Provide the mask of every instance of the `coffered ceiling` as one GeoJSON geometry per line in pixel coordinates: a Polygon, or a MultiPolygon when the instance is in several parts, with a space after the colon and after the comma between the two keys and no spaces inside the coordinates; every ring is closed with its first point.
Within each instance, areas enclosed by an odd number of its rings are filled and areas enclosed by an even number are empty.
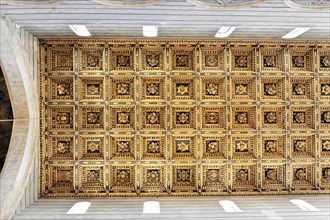
{"type": "Polygon", "coordinates": [[[142,25],[155,25],[159,26],[157,39],[180,39],[184,40],[193,39],[199,39],[204,40],[215,39],[214,35],[219,30],[220,26],[236,26],[237,28],[228,39],[267,39],[280,40],[283,35],[297,27],[308,27],[312,29],[295,39],[300,40],[330,40],[330,34],[329,26],[330,20],[330,0],[324,0],[194,0],[76,0],[41,0],[37,1],[7,0],[1,0],[1,15],[28,31],[35,36],[41,39],[50,38],[78,38],[67,25],[72,24],[85,24],[92,34],[92,38],[123,39],[142,39],[142,25]]]}

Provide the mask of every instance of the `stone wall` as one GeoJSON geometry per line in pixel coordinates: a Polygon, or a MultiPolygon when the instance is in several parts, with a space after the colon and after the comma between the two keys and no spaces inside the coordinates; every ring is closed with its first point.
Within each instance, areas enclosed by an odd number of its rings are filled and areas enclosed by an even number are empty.
{"type": "Polygon", "coordinates": [[[12,136],[7,156],[0,178],[0,197],[1,211],[0,219],[10,219],[17,207],[22,208],[26,207],[38,198],[38,149],[39,123],[38,90],[38,39],[33,36],[14,24],[3,15],[1,18],[1,46],[0,61],[8,89],[12,104],[14,118],[12,136]]]}

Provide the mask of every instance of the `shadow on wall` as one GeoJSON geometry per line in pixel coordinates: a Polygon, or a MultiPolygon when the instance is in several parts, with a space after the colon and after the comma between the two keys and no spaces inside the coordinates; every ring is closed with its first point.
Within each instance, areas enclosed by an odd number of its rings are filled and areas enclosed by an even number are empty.
{"type": "Polygon", "coordinates": [[[9,147],[12,130],[13,120],[13,116],[11,104],[6,84],[3,73],[1,67],[0,68],[0,173],[2,169],[6,158],[6,156],[8,151],[8,147],[9,147]]]}

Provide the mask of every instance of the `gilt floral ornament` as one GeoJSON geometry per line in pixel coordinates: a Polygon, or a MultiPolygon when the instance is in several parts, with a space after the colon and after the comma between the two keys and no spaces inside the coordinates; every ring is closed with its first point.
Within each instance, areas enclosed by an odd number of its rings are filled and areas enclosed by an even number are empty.
{"type": "Polygon", "coordinates": [[[204,115],[206,116],[206,121],[205,119],[206,124],[215,124],[219,123],[219,113],[217,112],[208,112],[204,115]]]}
{"type": "Polygon", "coordinates": [[[323,178],[328,179],[330,179],[330,168],[329,167],[327,168],[322,169],[322,174],[323,178]]]}
{"type": "Polygon", "coordinates": [[[57,95],[60,96],[65,96],[70,95],[70,84],[66,83],[61,83],[57,84],[57,95]]]}
{"type": "Polygon", "coordinates": [[[213,154],[211,153],[215,153],[219,152],[219,142],[217,141],[210,141],[208,142],[207,143],[207,147],[206,145],[207,149],[206,147],[207,152],[213,154]]]}
{"type": "Polygon", "coordinates": [[[330,151],[330,140],[324,140],[326,141],[322,141],[322,151],[330,151]]]}
{"type": "Polygon", "coordinates": [[[147,112],[147,123],[150,124],[159,124],[160,120],[159,122],[160,113],[158,112],[147,112]]]}
{"type": "Polygon", "coordinates": [[[147,65],[150,67],[158,67],[159,65],[160,56],[158,55],[147,55],[146,57],[147,61],[147,65]]]}
{"type": "Polygon", "coordinates": [[[98,142],[97,142],[92,141],[88,142],[87,146],[87,150],[92,153],[99,152],[100,143],[98,142]]]}
{"type": "Polygon", "coordinates": [[[298,180],[305,180],[306,178],[306,173],[305,169],[301,168],[298,169],[297,168],[294,174],[295,179],[298,180]]]}
{"type": "Polygon", "coordinates": [[[236,144],[235,151],[238,152],[248,152],[248,143],[245,141],[237,141],[236,144]]]}
{"type": "Polygon", "coordinates": [[[276,67],[276,56],[264,56],[264,67],[276,67]]]}
{"type": "Polygon", "coordinates": [[[128,112],[118,112],[117,115],[117,123],[120,124],[129,124],[129,119],[130,113],[128,112]]]}
{"type": "Polygon", "coordinates": [[[189,182],[190,180],[190,169],[178,169],[177,172],[177,181],[180,182],[189,182]]]}
{"type": "Polygon", "coordinates": [[[121,56],[117,56],[117,66],[122,67],[129,67],[130,65],[130,58],[129,56],[119,55],[121,56]]]}
{"type": "Polygon", "coordinates": [[[95,55],[88,55],[87,58],[87,67],[98,67],[99,65],[99,56],[95,55]]]}
{"type": "Polygon", "coordinates": [[[90,95],[99,95],[100,93],[100,85],[98,84],[88,84],[87,87],[87,94],[90,95]]]}
{"type": "Polygon", "coordinates": [[[177,55],[176,58],[176,65],[179,67],[188,67],[189,65],[189,61],[188,63],[189,57],[188,55],[177,55]]]}
{"type": "Polygon", "coordinates": [[[59,141],[57,144],[57,152],[61,154],[65,154],[65,153],[69,152],[70,148],[70,143],[68,142],[63,141],[59,141]]]}
{"type": "Polygon", "coordinates": [[[125,153],[130,152],[130,143],[127,141],[121,141],[117,142],[117,152],[120,153],[125,153]]]}
{"type": "Polygon", "coordinates": [[[235,94],[242,95],[246,95],[247,93],[247,86],[248,88],[247,84],[236,84],[235,87],[236,89],[235,94]]]}
{"type": "Polygon", "coordinates": [[[248,180],[248,170],[246,169],[241,169],[236,172],[236,176],[237,180],[241,181],[245,181],[248,180]]]}
{"type": "Polygon", "coordinates": [[[270,96],[275,96],[277,92],[276,85],[277,84],[265,84],[264,87],[264,94],[270,96]]]}
{"type": "Polygon", "coordinates": [[[218,92],[219,88],[218,84],[214,83],[208,83],[206,86],[206,94],[208,95],[215,96],[213,95],[218,95],[218,92]]]}
{"type": "Polygon", "coordinates": [[[147,84],[146,91],[147,89],[147,95],[156,96],[154,95],[159,95],[159,84],[157,83],[151,83],[147,84]]]}
{"type": "Polygon", "coordinates": [[[299,84],[293,84],[293,94],[296,95],[305,95],[306,88],[305,84],[301,83],[297,83],[299,84]]]}
{"type": "Polygon", "coordinates": [[[296,123],[305,123],[305,113],[303,112],[294,112],[293,115],[293,120],[294,118],[293,122],[296,123]]]}
{"type": "Polygon", "coordinates": [[[147,182],[159,182],[160,180],[160,171],[158,170],[148,170],[147,173],[147,182]]]}
{"type": "Polygon", "coordinates": [[[265,144],[265,151],[271,153],[276,152],[277,150],[277,146],[276,141],[270,140],[271,141],[266,141],[265,144]]]}
{"type": "Polygon", "coordinates": [[[239,112],[237,113],[236,114],[236,120],[235,120],[237,124],[247,124],[248,122],[248,113],[246,112],[239,112]]]}
{"type": "Polygon", "coordinates": [[[70,113],[66,112],[58,112],[56,118],[57,123],[62,124],[70,124],[70,113]]]}
{"type": "Polygon", "coordinates": [[[268,169],[266,172],[266,178],[269,180],[276,180],[277,178],[277,171],[274,169],[268,169]]]}
{"type": "Polygon", "coordinates": [[[330,84],[321,84],[321,95],[330,95],[330,84]]]}
{"type": "Polygon", "coordinates": [[[147,143],[147,153],[160,153],[160,142],[158,141],[151,141],[147,143]]]}
{"type": "Polygon", "coordinates": [[[214,67],[218,65],[218,57],[215,55],[205,55],[205,66],[208,67],[214,67]]]}
{"type": "Polygon", "coordinates": [[[219,170],[215,169],[208,169],[206,174],[206,178],[208,182],[215,182],[219,181],[219,170]]]}
{"type": "Polygon", "coordinates": [[[328,112],[323,112],[322,115],[322,122],[325,123],[330,123],[330,111],[326,111],[328,112]]]}
{"type": "Polygon", "coordinates": [[[116,94],[119,95],[129,95],[129,84],[122,82],[118,83],[117,82],[116,89],[116,94]]]}
{"type": "Polygon", "coordinates": [[[87,123],[90,124],[99,124],[100,122],[100,118],[99,120],[100,116],[100,113],[98,112],[87,112],[87,123]]]}
{"type": "Polygon", "coordinates": [[[118,170],[117,173],[117,182],[129,182],[130,180],[130,171],[128,170],[118,170]]]}
{"type": "Polygon", "coordinates": [[[177,95],[184,96],[189,94],[189,84],[179,84],[175,85],[177,86],[177,95]]]}
{"type": "Polygon", "coordinates": [[[306,141],[302,140],[297,140],[295,141],[294,142],[294,151],[301,152],[305,152],[307,148],[307,144],[306,141]]]}
{"type": "Polygon", "coordinates": [[[176,118],[177,120],[176,119],[177,124],[189,124],[189,112],[177,112],[176,114],[176,118]]]}
{"type": "Polygon", "coordinates": [[[235,56],[235,67],[242,68],[247,68],[247,64],[248,60],[247,61],[247,56],[235,56]]]}
{"type": "Polygon", "coordinates": [[[100,171],[98,170],[89,170],[87,173],[87,182],[98,182],[100,177],[100,171]]]}
{"type": "Polygon", "coordinates": [[[305,64],[305,57],[303,56],[292,56],[292,66],[295,67],[299,68],[303,68],[305,64]]]}
{"type": "Polygon", "coordinates": [[[276,123],[277,119],[276,112],[265,112],[264,115],[264,121],[265,123],[269,123],[271,124],[276,123]]]}
{"type": "Polygon", "coordinates": [[[321,68],[330,68],[330,56],[321,56],[320,58],[320,62],[321,68]]]}
{"type": "Polygon", "coordinates": [[[176,145],[177,145],[177,152],[189,152],[189,143],[185,143],[184,141],[178,141],[176,145]]]}

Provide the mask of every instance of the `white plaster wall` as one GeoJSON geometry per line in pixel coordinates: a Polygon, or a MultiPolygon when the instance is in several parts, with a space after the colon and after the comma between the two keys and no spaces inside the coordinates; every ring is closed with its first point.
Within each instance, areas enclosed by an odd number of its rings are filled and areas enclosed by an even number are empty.
{"type": "Polygon", "coordinates": [[[38,39],[37,39],[22,29],[12,24],[5,16],[1,16],[1,24],[0,28],[1,34],[1,41],[0,62],[3,70],[12,104],[14,118],[12,135],[6,160],[2,171],[0,175],[0,219],[10,219],[18,208],[20,209],[26,207],[38,198],[38,189],[39,161],[38,157],[39,147],[39,117],[38,94],[38,39]]]}

